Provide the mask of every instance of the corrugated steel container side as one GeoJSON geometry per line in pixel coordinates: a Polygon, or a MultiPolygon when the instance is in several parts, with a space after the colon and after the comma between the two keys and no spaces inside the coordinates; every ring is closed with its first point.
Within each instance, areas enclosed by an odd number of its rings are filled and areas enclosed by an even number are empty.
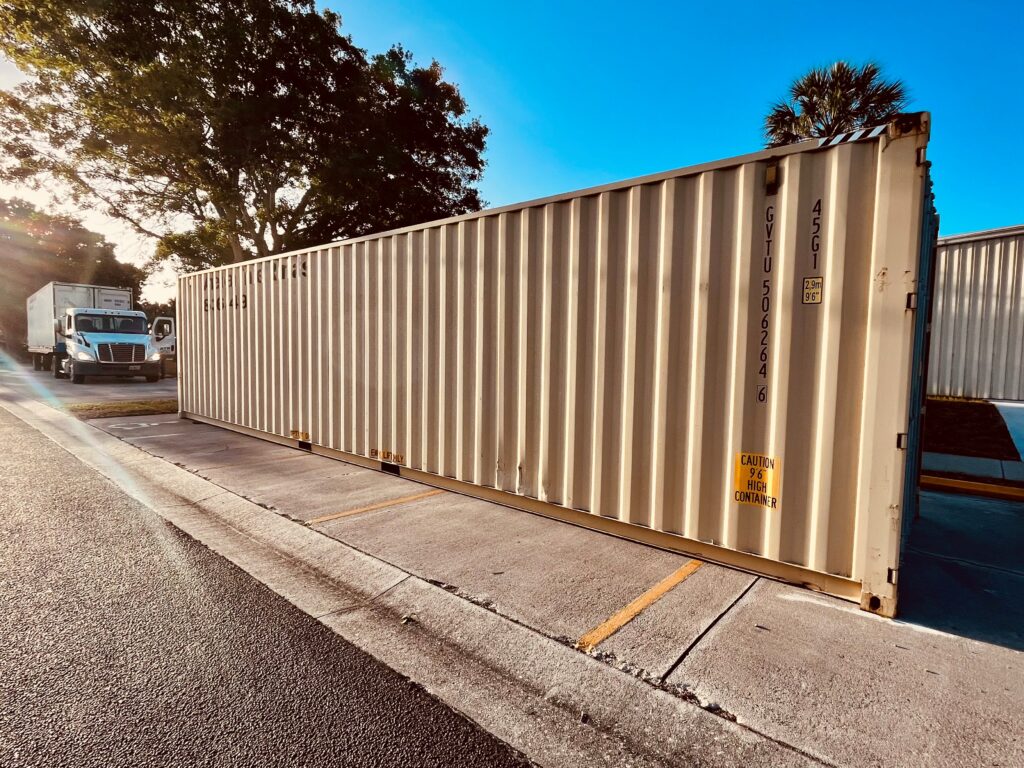
{"type": "Polygon", "coordinates": [[[1024,225],[940,239],[939,244],[929,366],[929,395],[1008,400],[1024,400],[1024,225]]]}
{"type": "Polygon", "coordinates": [[[825,589],[887,614],[894,610],[905,455],[897,435],[906,431],[914,317],[906,296],[916,290],[928,116],[911,129],[892,127],[880,137],[811,150],[802,145],[184,276],[179,281],[181,409],[184,413],[376,466],[398,464],[402,475],[825,589]]]}

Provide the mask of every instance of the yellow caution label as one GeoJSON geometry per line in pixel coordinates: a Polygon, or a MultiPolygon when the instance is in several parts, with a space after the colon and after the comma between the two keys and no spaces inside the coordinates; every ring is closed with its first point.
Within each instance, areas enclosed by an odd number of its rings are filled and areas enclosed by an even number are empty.
{"type": "Polygon", "coordinates": [[[734,487],[734,499],[737,503],[753,505],[773,510],[779,509],[782,466],[781,458],[755,453],[739,452],[735,458],[734,487]]]}

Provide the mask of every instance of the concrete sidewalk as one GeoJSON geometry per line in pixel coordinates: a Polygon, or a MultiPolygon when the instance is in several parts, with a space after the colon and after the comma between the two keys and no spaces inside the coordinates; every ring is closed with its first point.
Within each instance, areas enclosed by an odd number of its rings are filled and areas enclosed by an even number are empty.
{"type": "Polygon", "coordinates": [[[1002,460],[990,458],[926,452],[922,456],[922,470],[986,479],[992,479],[1024,484],[1024,462],[1002,460]]]}
{"type": "MultiPolygon", "coordinates": [[[[607,636],[609,619],[687,565],[687,558],[358,467],[173,417],[98,420],[95,425],[251,500],[568,646],[595,632],[599,640],[590,651],[596,658],[822,761],[838,765],[1006,765],[1024,762],[1024,657],[1013,634],[1001,636],[1008,648],[866,614],[851,604],[712,564],[704,564],[607,636]]],[[[925,494],[926,509],[949,503],[943,494],[925,494]]],[[[1024,581],[1024,576],[1006,573],[997,578],[1024,581]]],[[[941,605],[947,596],[935,593],[934,604],[941,605]]]]}
{"type": "MultiPolygon", "coordinates": [[[[14,396],[6,405],[63,444],[117,465],[105,470],[117,483],[140,486],[162,514],[214,547],[339,632],[422,684],[543,765],[628,764],[1024,765],[1024,656],[1014,631],[1024,624],[1022,608],[1008,608],[1007,626],[983,642],[861,612],[852,604],[707,563],[695,568],[688,558],[168,415],[100,420],[78,435],[59,413],[14,396]],[[251,556],[232,531],[281,554],[251,556]],[[550,709],[576,714],[573,727],[550,714],[550,709]],[[589,653],[574,649],[585,638],[589,653]]],[[[975,567],[956,574],[994,573],[994,583],[975,585],[980,598],[1002,583],[1024,584],[1024,574],[975,567]]],[[[940,613],[949,596],[926,581],[916,588],[918,602],[940,613]]],[[[923,520],[956,497],[926,493],[923,520]]],[[[924,546],[914,555],[942,565],[942,555],[924,546]]],[[[997,506],[992,514],[1018,514],[997,506]]]]}

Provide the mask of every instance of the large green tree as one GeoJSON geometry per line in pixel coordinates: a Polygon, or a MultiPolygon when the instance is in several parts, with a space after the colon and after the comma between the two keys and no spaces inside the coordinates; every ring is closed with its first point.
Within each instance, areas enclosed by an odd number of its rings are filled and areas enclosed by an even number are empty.
{"type": "Polygon", "coordinates": [[[371,58],[342,33],[339,15],[317,11],[313,0],[159,0],[144,7],[133,0],[4,0],[0,5],[0,50],[30,77],[15,90],[0,93],[0,176],[16,181],[58,180],[70,190],[77,205],[93,205],[157,239],[157,258],[176,257],[185,269],[234,261],[478,209],[482,204],[475,186],[481,175],[487,128],[467,116],[467,103],[436,62],[421,68],[401,46],[371,58]]]}
{"type": "Polygon", "coordinates": [[[146,273],[137,266],[117,260],[113,246],[100,235],[90,231],[73,217],[47,214],[24,200],[0,200],[0,291],[0,329],[9,348],[15,350],[23,348],[25,340],[26,316],[26,298],[50,281],[59,281],[131,288],[137,301],[146,273]]]}
{"type": "Polygon", "coordinates": [[[768,146],[780,146],[810,138],[831,136],[865,127],[883,124],[905,109],[908,99],[906,87],[900,80],[884,80],[877,64],[868,63],[858,67],[841,60],[830,66],[812,69],[791,84],[788,98],[774,105],[765,119],[764,130],[768,146]]]}

